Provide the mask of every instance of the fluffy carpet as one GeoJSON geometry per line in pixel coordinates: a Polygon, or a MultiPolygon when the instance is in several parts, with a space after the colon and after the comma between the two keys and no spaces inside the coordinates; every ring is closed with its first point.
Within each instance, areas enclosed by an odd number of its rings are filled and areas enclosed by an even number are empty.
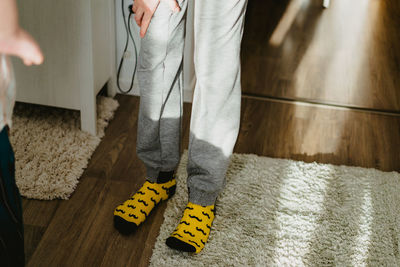
{"type": "Polygon", "coordinates": [[[99,97],[97,101],[98,105],[97,136],[93,136],[80,130],[80,113],[76,111],[26,104],[18,103],[14,109],[13,124],[11,131],[10,139],[14,149],[16,161],[16,182],[22,195],[29,198],[48,200],[58,198],[67,200],[77,186],[78,181],[95,149],[104,135],[104,130],[118,106],[118,102],[111,98],[99,97]]]}
{"type": "Polygon", "coordinates": [[[178,170],[178,186],[176,195],[169,201],[164,217],[164,221],[151,258],[151,266],[400,266],[400,174],[395,172],[383,172],[373,169],[300,162],[249,155],[234,154],[227,175],[227,185],[217,201],[217,213],[210,236],[209,242],[199,255],[191,255],[175,251],[165,246],[165,240],[174,229],[187,202],[186,173],[187,153],[185,153],[178,170]]]}

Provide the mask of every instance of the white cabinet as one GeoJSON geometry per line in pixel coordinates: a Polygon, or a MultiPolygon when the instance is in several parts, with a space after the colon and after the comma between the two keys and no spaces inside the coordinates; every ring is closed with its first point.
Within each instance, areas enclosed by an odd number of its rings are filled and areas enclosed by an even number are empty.
{"type": "Polygon", "coordinates": [[[17,101],[58,107],[77,110],[81,111],[81,121],[82,129],[91,133],[96,134],[96,95],[105,83],[109,82],[109,94],[114,96],[115,92],[113,78],[115,74],[115,18],[114,1],[102,0],[19,0],[18,4],[20,15],[20,22],[23,27],[34,36],[40,45],[45,55],[44,65],[26,68],[19,60],[15,60],[14,65],[17,84],[17,101]]]}

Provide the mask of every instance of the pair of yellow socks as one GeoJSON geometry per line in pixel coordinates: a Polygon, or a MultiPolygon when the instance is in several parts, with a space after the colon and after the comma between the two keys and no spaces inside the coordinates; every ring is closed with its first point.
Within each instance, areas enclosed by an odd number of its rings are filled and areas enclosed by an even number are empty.
{"type": "MultiPolygon", "coordinates": [[[[127,235],[133,233],[141,223],[143,223],[150,213],[160,202],[168,199],[174,195],[176,187],[176,179],[163,183],[153,183],[146,181],[140,189],[130,198],[114,210],[114,227],[121,233],[127,235]]],[[[170,247],[182,251],[199,253],[204,247],[208,239],[213,221],[215,216],[215,205],[203,206],[189,202],[186,207],[180,222],[170,237],[166,240],[166,244],[170,247]]]]}

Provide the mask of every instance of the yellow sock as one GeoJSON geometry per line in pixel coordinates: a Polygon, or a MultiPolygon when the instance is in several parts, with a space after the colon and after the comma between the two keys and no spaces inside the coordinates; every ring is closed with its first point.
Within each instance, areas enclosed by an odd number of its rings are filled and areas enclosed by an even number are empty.
{"type": "Polygon", "coordinates": [[[205,244],[208,240],[211,228],[215,215],[215,205],[203,206],[199,205],[189,202],[186,207],[183,214],[179,224],[175,230],[171,235],[166,241],[166,244],[170,247],[181,251],[198,253],[204,248],[205,244]]]}
{"type": "Polygon", "coordinates": [[[176,184],[176,180],[174,179],[165,183],[153,183],[146,181],[140,189],[130,198],[114,210],[114,226],[121,234],[129,234],[136,230],[139,225],[144,222],[151,212],[161,201],[169,199],[175,192],[176,184]]]}

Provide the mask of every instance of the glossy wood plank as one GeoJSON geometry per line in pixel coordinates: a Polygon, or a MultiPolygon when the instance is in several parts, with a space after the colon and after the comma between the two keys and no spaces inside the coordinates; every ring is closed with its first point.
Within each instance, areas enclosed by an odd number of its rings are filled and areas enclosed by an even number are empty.
{"type": "Polygon", "coordinates": [[[25,256],[25,262],[29,262],[30,259],[32,255],[36,249],[38,245],[41,240],[46,229],[46,227],[32,226],[34,225],[25,224],[24,227],[24,236],[25,256]]]}
{"type": "MultiPolygon", "coordinates": [[[[61,203],[35,251],[29,261],[28,266],[73,266],[69,263],[76,257],[80,248],[81,238],[87,234],[91,224],[96,222],[93,210],[107,182],[103,179],[87,177],[82,179],[73,196],[70,200],[61,203]]],[[[85,257],[90,257],[90,255],[85,255],[85,257]]]]}
{"type": "Polygon", "coordinates": [[[292,99],[309,99],[321,102],[385,110],[400,111],[400,26],[400,5],[398,0],[381,1],[377,0],[334,0],[328,9],[322,9],[321,0],[293,0],[279,1],[249,0],[242,47],[242,76],[243,92],[251,95],[278,97],[292,99]]]}
{"type": "Polygon", "coordinates": [[[55,212],[56,211],[61,200],[55,200],[51,201],[39,200],[29,199],[23,198],[22,201],[23,212],[24,224],[33,225],[31,226],[47,227],[49,223],[53,217],[55,212]]]}
{"type": "Polygon", "coordinates": [[[105,136],[93,155],[84,174],[89,176],[106,178],[109,177],[110,173],[119,157],[120,153],[124,148],[125,144],[128,140],[137,138],[135,129],[137,121],[139,101],[136,98],[124,97],[118,94],[116,98],[122,108],[118,108],[113,118],[124,118],[122,119],[113,119],[105,132],[105,136]]]}
{"type": "Polygon", "coordinates": [[[322,163],[329,163],[339,165],[359,166],[370,168],[375,168],[385,171],[400,171],[400,116],[390,116],[359,111],[312,105],[296,104],[277,101],[270,101],[248,98],[244,98],[243,104],[240,134],[234,152],[241,153],[252,153],[271,157],[286,158],[308,162],[316,161],[322,163]]]}

